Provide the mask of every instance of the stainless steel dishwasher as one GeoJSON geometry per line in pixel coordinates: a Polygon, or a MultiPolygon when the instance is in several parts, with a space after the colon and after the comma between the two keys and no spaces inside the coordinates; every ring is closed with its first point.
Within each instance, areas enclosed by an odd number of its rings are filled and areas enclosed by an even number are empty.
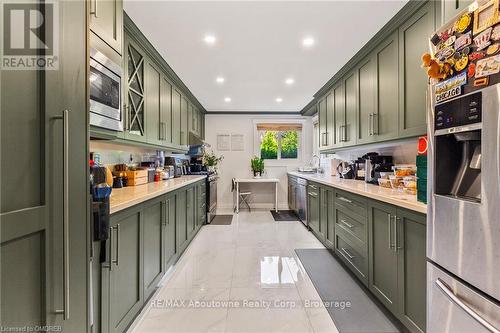
{"type": "Polygon", "coordinates": [[[297,178],[297,190],[296,199],[295,212],[299,218],[306,226],[308,225],[307,218],[307,180],[306,180],[302,178],[297,178]]]}

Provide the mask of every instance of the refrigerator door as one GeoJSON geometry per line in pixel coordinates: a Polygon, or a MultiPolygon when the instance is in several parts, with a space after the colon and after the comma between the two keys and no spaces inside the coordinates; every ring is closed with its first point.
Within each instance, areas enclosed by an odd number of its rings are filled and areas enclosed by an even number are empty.
{"type": "Polygon", "coordinates": [[[433,264],[428,262],[427,267],[428,276],[427,283],[428,302],[427,313],[427,333],[488,333],[492,332],[496,333],[500,333],[500,304],[496,304],[492,301],[484,297],[443,271],[433,264]]]}
{"type": "MultiPolygon", "coordinates": [[[[436,194],[436,184],[447,175],[436,172],[437,159],[458,159],[453,155],[442,154],[435,156],[437,136],[431,135],[428,157],[429,179],[428,189],[429,193],[427,223],[427,255],[432,261],[493,298],[500,300],[500,252],[498,248],[500,241],[500,121],[499,113],[500,105],[500,83],[482,90],[482,111],[481,136],[481,201],[477,202],[464,200],[450,196],[436,194]]],[[[432,105],[429,110],[428,133],[434,134],[434,109],[432,105]]]]}

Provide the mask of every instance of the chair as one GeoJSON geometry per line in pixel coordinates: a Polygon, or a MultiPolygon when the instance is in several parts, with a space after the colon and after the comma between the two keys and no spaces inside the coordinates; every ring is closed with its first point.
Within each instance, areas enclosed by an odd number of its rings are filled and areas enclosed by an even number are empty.
{"type": "MultiPolygon", "coordinates": [[[[239,195],[239,206],[234,208],[234,211],[239,210],[242,204],[245,204],[250,212],[251,212],[251,209],[249,205],[248,200],[250,197],[252,193],[253,192],[248,191],[242,192],[240,190],[239,195]]],[[[235,192],[236,190],[236,179],[234,178],[232,178],[232,192],[235,192]]]]}

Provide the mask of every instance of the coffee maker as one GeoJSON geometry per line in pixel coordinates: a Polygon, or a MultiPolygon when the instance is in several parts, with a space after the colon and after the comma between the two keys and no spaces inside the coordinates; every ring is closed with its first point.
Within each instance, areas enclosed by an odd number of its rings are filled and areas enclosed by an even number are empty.
{"type": "Polygon", "coordinates": [[[367,183],[376,184],[378,185],[378,181],[381,172],[391,172],[393,165],[393,157],[386,155],[379,155],[376,153],[369,153],[364,156],[365,158],[365,180],[367,183]]]}
{"type": "Polygon", "coordinates": [[[168,157],[165,157],[165,165],[168,166],[173,166],[174,172],[174,178],[176,178],[181,177],[183,173],[182,169],[183,165],[181,160],[178,158],[170,156],[166,156],[168,157]]]}

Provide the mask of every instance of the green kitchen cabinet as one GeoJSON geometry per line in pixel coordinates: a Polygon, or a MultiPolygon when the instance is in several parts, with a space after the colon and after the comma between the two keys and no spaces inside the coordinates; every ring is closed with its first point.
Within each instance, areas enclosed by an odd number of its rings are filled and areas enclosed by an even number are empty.
{"type": "Polygon", "coordinates": [[[342,79],[338,85],[334,87],[332,91],[333,99],[333,129],[331,137],[331,146],[336,148],[342,146],[343,142],[343,133],[345,121],[345,110],[344,91],[344,87],[342,79]]]}
{"type": "Polygon", "coordinates": [[[165,260],[163,247],[165,243],[165,233],[164,229],[166,226],[165,205],[164,196],[160,196],[145,203],[143,211],[143,272],[144,300],[148,299],[157,288],[158,283],[165,273],[165,260]]]}
{"type": "Polygon", "coordinates": [[[336,114],[335,105],[336,107],[335,100],[335,90],[331,90],[326,97],[326,133],[325,138],[326,142],[326,146],[330,148],[335,145],[336,126],[335,119],[335,112],[336,114]]]}
{"type": "MultiPolygon", "coordinates": [[[[0,76],[0,107],[1,111],[0,136],[0,178],[2,182],[0,200],[0,327],[6,329],[10,327],[27,328],[54,326],[64,332],[85,332],[89,329],[87,314],[89,251],[87,234],[89,218],[87,134],[88,98],[86,94],[87,76],[87,52],[86,3],[82,1],[55,1],[54,5],[64,16],[64,20],[58,20],[59,28],[52,37],[59,42],[57,57],[58,70],[26,70],[21,69],[2,70],[0,76]]],[[[34,1],[38,9],[46,8],[43,1],[34,1]]]]}
{"type": "Polygon", "coordinates": [[[164,212],[165,220],[164,218],[163,239],[164,240],[163,247],[163,267],[166,272],[172,264],[177,254],[176,243],[176,193],[170,193],[166,195],[164,205],[164,212]]]}
{"type": "Polygon", "coordinates": [[[374,61],[376,68],[375,93],[376,99],[375,110],[370,119],[372,137],[375,136],[375,141],[383,141],[397,138],[398,136],[399,89],[398,50],[398,35],[396,31],[380,44],[373,53],[374,61]]]}
{"type": "Polygon", "coordinates": [[[428,77],[426,71],[421,69],[421,55],[429,50],[429,44],[427,39],[422,36],[430,36],[435,30],[435,5],[432,1],[427,3],[399,28],[399,137],[411,137],[425,134],[427,130],[426,121],[426,110],[427,112],[426,96],[428,84],[428,77]]]}
{"type": "Polygon", "coordinates": [[[90,30],[98,36],[103,41],[121,55],[123,51],[122,49],[123,41],[123,0],[94,0],[90,2],[90,30]]]}
{"type": "Polygon", "coordinates": [[[161,145],[163,140],[164,130],[161,121],[161,104],[160,100],[161,92],[161,84],[162,76],[161,71],[157,68],[155,64],[150,61],[146,61],[146,67],[145,100],[145,124],[147,140],[148,143],[156,145],[161,145]]]}
{"type": "Polygon", "coordinates": [[[124,128],[123,135],[124,139],[143,142],[147,142],[147,136],[145,104],[145,89],[146,59],[144,53],[138,44],[133,41],[129,38],[126,38],[125,42],[126,49],[125,62],[126,60],[125,70],[126,74],[125,95],[126,102],[124,120],[124,128]]]}
{"type": "Polygon", "coordinates": [[[188,239],[187,216],[187,192],[184,188],[176,192],[176,252],[180,255],[188,245],[188,239]]]}
{"type": "Polygon", "coordinates": [[[372,119],[375,112],[375,82],[376,78],[375,63],[374,59],[371,56],[364,59],[356,69],[356,73],[358,78],[358,85],[357,98],[358,106],[356,115],[356,144],[364,144],[373,142],[375,138],[372,134],[372,119]]]}
{"type": "Polygon", "coordinates": [[[308,225],[315,235],[323,242],[324,235],[321,234],[321,230],[320,219],[321,219],[320,212],[320,196],[319,185],[312,183],[308,183],[307,188],[307,194],[308,216],[308,225]]]}
{"type": "Polygon", "coordinates": [[[395,227],[393,222],[397,214],[396,207],[378,202],[370,202],[368,210],[369,224],[369,237],[370,241],[369,250],[370,256],[369,283],[369,287],[371,291],[391,312],[395,313],[398,306],[398,255],[395,243],[394,231],[395,227]]]}
{"type": "Polygon", "coordinates": [[[469,5],[473,3],[473,0],[442,0],[441,3],[441,8],[443,15],[443,20],[439,26],[449,21],[459,14],[461,12],[466,9],[469,5]]]}
{"type": "Polygon", "coordinates": [[[206,223],[206,184],[205,180],[198,182],[197,187],[197,229],[198,229],[203,225],[206,223]]]}
{"type": "Polygon", "coordinates": [[[320,148],[324,148],[328,146],[328,141],[327,120],[328,116],[327,115],[327,105],[326,97],[321,99],[318,103],[319,125],[319,146],[320,148]]]}
{"type": "Polygon", "coordinates": [[[162,75],[160,86],[160,136],[162,145],[164,145],[172,143],[172,84],[165,75],[162,75]]]}
{"type": "Polygon", "coordinates": [[[108,244],[107,263],[102,265],[102,310],[101,319],[103,332],[124,332],[142,307],[144,298],[142,238],[143,234],[141,204],[112,215],[110,219],[110,237],[107,242],[108,244]]]}
{"type": "Polygon", "coordinates": [[[321,225],[324,235],[324,240],[323,242],[327,248],[334,249],[335,245],[335,238],[334,201],[334,192],[332,188],[323,186],[322,185],[320,194],[321,198],[321,209],[320,207],[321,220],[320,227],[321,225]]]}
{"type": "Polygon", "coordinates": [[[342,146],[353,146],[356,142],[356,123],[358,108],[358,97],[357,93],[358,85],[358,78],[355,71],[353,71],[344,78],[344,96],[345,120],[342,125],[340,134],[341,138],[342,146]]]}
{"type": "Polygon", "coordinates": [[[173,86],[172,93],[172,143],[179,145],[181,144],[181,104],[182,96],[180,92],[173,86]]]}
{"type": "Polygon", "coordinates": [[[196,191],[195,187],[191,185],[186,191],[186,208],[187,214],[186,212],[187,226],[187,235],[189,242],[193,238],[196,231],[196,202],[195,191],[196,191]]]}
{"type": "Polygon", "coordinates": [[[181,101],[181,105],[180,126],[180,144],[183,145],[187,145],[188,143],[188,133],[189,131],[188,126],[189,106],[189,102],[187,98],[183,96],[182,96],[181,101]]]}

